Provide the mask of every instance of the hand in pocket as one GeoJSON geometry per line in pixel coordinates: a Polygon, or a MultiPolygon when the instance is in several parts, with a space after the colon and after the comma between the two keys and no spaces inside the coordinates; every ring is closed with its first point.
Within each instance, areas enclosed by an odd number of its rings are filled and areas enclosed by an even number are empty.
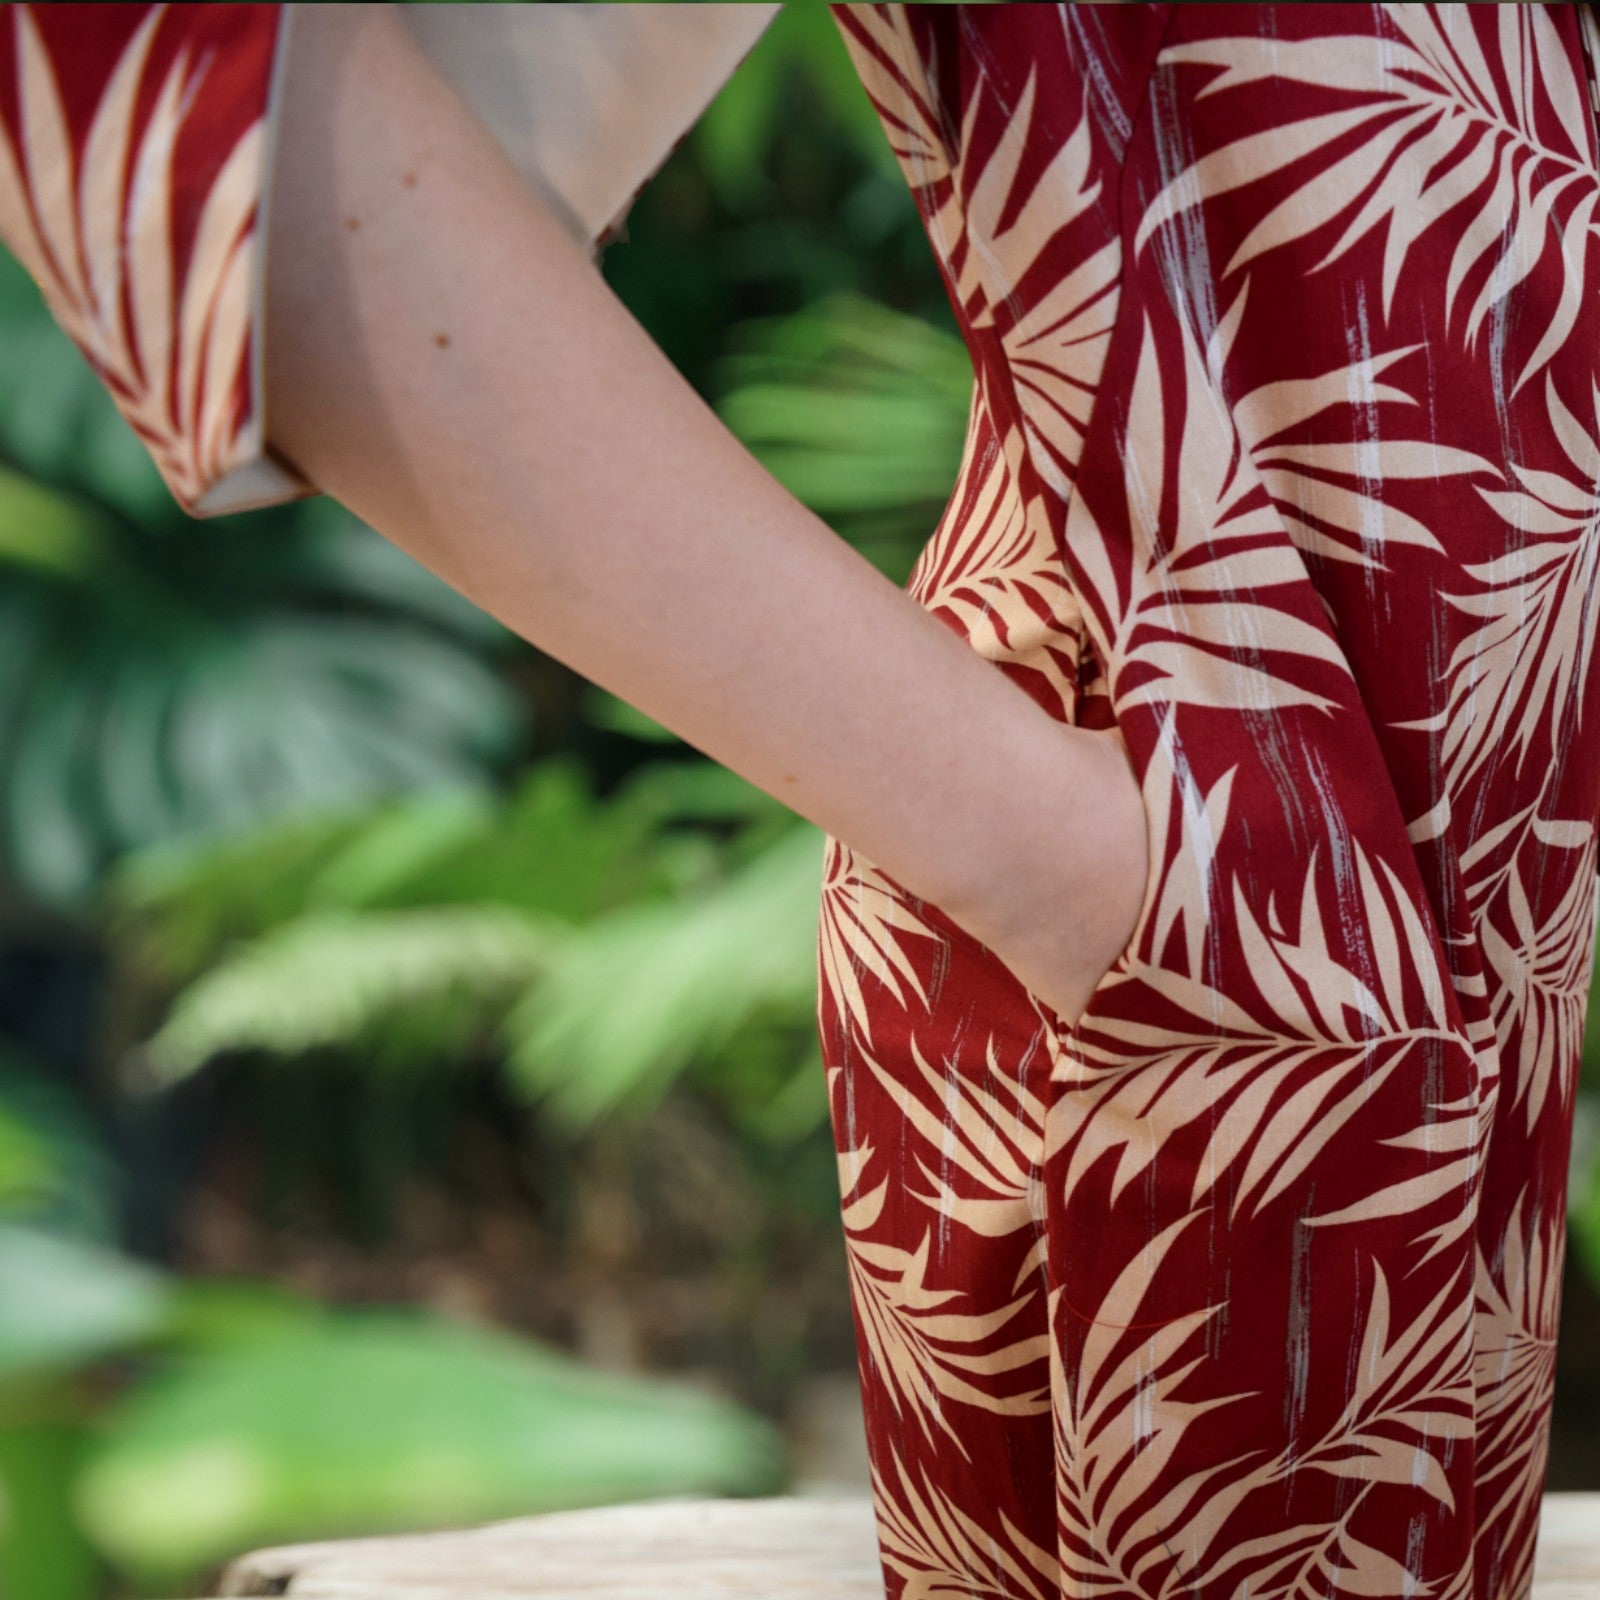
{"type": "Polygon", "coordinates": [[[1129,945],[1136,929],[1151,869],[1147,818],[1141,788],[1120,730],[1073,729],[1062,742],[1061,793],[1048,796],[1048,807],[1059,816],[1051,837],[1060,844],[1041,853],[1032,845],[1005,881],[995,883],[992,903],[975,917],[969,927],[1043,1005],[1068,1027],[1075,1024],[1097,987],[1129,945]]]}

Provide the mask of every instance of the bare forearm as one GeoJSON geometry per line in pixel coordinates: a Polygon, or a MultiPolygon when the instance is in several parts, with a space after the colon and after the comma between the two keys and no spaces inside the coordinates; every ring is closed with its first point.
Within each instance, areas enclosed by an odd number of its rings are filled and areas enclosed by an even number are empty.
{"type": "Polygon", "coordinates": [[[274,441],[308,476],[529,640],[651,715],[955,914],[984,895],[996,848],[1049,850],[1072,804],[1070,739],[1083,739],[1085,784],[1105,766],[1095,737],[1062,727],[808,512],[731,435],[611,292],[585,254],[380,8],[301,7],[274,200],[268,320],[269,415],[274,441]]]}

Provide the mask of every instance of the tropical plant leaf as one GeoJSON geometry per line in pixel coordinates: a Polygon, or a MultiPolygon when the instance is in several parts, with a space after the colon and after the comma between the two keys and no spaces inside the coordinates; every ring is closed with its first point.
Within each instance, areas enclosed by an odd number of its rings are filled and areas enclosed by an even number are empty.
{"type": "Polygon", "coordinates": [[[544,1104],[548,1113],[569,1129],[581,1128],[624,1105],[638,1111],[654,1103],[691,1060],[720,1050],[756,1013],[772,1009],[809,1018],[815,997],[816,932],[821,835],[808,825],[792,830],[721,885],[675,903],[638,905],[597,919],[560,947],[540,983],[515,1007],[508,1020],[509,1066],[515,1080],[544,1104]]]}
{"type": "Polygon", "coordinates": [[[104,1443],[85,1469],[77,1504],[94,1541],[127,1572],[147,1582],[174,1582],[247,1547],[286,1540],[430,1527],[669,1494],[775,1493],[786,1477],[781,1444],[770,1425],[729,1403],[682,1388],[591,1372],[556,1352],[509,1336],[394,1311],[331,1315],[276,1339],[185,1362],[130,1395],[105,1418],[104,1443]]]}
{"type": "Polygon", "coordinates": [[[111,1250],[44,1229],[0,1223],[0,1378],[14,1380],[25,1375],[66,1370],[157,1335],[164,1325],[168,1307],[168,1283],[163,1275],[111,1250]]]}
{"type": "Polygon", "coordinates": [[[211,968],[179,996],[163,1026],[128,1064],[129,1072],[146,1085],[169,1085],[197,1071],[223,1052],[260,1051],[286,1056],[336,1048],[374,1050],[412,1062],[459,1054],[469,1039],[545,967],[560,937],[560,923],[542,925],[526,914],[496,906],[464,906],[366,913],[317,912],[264,936],[211,968]]]}
{"type": "Polygon", "coordinates": [[[801,312],[740,324],[734,349],[718,366],[718,414],[774,475],[815,512],[830,519],[889,514],[925,536],[928,520],[947,499],[961,457],[974,378],[970,357],[957,334],[854,293],[842,291],[820,297],[801,312]]]}

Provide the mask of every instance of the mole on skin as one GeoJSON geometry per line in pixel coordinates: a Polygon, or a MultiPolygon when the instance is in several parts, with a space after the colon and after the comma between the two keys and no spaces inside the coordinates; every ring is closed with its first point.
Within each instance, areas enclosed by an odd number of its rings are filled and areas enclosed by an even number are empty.
{"type": "Polygon", "coordinates": [[[440,348],[448,348],[450,343],[449,336],[443,333],[437,333],[434,337],[435,344],[440,348]]]}
{"type": "Polygon", "coordinates": [[[418,182],[415,172],[408,172],[403,175],[402,182],[404,187],[409,188],[414,188],[418,182]]]}

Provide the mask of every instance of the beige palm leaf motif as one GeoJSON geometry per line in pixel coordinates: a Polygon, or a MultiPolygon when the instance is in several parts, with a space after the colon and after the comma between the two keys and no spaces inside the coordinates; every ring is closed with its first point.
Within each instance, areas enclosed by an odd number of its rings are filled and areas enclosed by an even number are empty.
{"type": "Polygon", "coordinates": [[[129,423],[146,443],[175,493],[187,501],[256,450],[256,420],[237,416],[235,383],[248,358],[253,314],[256,211],[264,125],[259,120],[238,140],[207,194],[184,279],[176,281],[171,229],[174,145],[208,64],[180,55],[163,78],[137,149],[133,145],[134,108],[144,90],[147,60],[162,8],[154,8],[129,41],[99,101],[79,164],[75,163],[56,71],[26,5],[11,6],[20,69],[21,149],[0,128],[0,231],[36,279],[55,317],[104,377],[129,423]]]}
{"type": "Polygon", "coordinates": [[[1049,242],[1096,206],[1103,184],[1096,170],[1087,108],[1017,205],[1023,161],[1056,135],[1038,104],[1037,71],[1031,71],[1015,107],[1009,108],[1001,138],[979,173],[967,168],[973,128],[994,88],[985,76],[967,106],[953,183],[965,203],[967,244],[956,275],[957,292],[975,328],[998,327],[1024,423],[1040,474],[1059,495],[1069,492],[1094,403],[1120,301],[1121,239],[1114,233],[1065,275],[1052,275],[1044,292],[1028,299],[1019,288],[1049,242]]]}
{"type": "Polygon", "coordinates": [[[903,1600],[1059,1600],[1060,1569],[1055,1553],[1031,1541],[1002,1511],[998,1521],[1006,1543],[1002,1546],[993,1527],[979,1523],[931,1478],[923,1473],[920,1486],[913,1482],[899,1453],[890,1446],[889,1453],[898,1483],[892,1490],[875,1464],[871,1478],[880,1543],[887,1568],[904,1579],[903,1600]]]}
{"type": "MultiPolygon", "coordinates": [[[[1479,1249],[1476,1260],[1477,1344],[1474,1370],[1480,1457],[1495,1463],[1494,1476],[1478,1481],[1479,1540],[1492,1540],[1536,1516],[1544,1485],[1548,1440],[1549,1408],[1554,1386],[1565,1240],[1565,1224],[1525,1186],[1517,1200],[1496,1261],[1491,1263],[1479,1249]]],[[[1506,1575],[1507,1593],[1524,1593],[1521,1573],[1506,1575]]]]}
{"type": "MultiPolygon", "coordinates": [[[[1390,367],[1426,347],[1415,342],[1383,353],[1364,350],[1348,364],[1309,377],[1269,381],[1229,398],[1242,443],[1297,548],[1323,558],[1358,565],[1375,574],[1389,570],[1384,555],[1394,547],[1413,547],[1444,555],[1444,548],[1427,525],[1389,502],[1382,491],[1385,483],[1401,480],[1432,482],[1454,475],[1484,473],[1503,483],[1503,473],[1486,457],[1428,436],[1406,437],[1376,423],[1374,410],[1380,403],[1420,407],[1419,399],[1405,389],[1379,380],[1390,367]],[[1348,408],[1367,419],[1361,437],[1297,440],[1287,436],[1333,408],[1348,408]],[[1356,479],[1354,486],[1333,481],[1330,475],[1356,479]]],[[[1215,382],[1226,365],[1242,323],[1250,285],[1248,274],[1207,345],[1207,366],[1215,382]]]]}
{"type": "MultiPolygon", "coordinates": [[[[1600,41],[1581,7],[1390,7],[1035,9],[1013,35],[976,9],[839,7],[972,343],[986,436],[916,573],[919,597],[1019,679],[1059,643],[1027,610],[1052,594],[1033,572],[1029,517],[986,472],[1042,486],[1068,588],[1054,602],[1096,720],[1120,721],[1139,751],[1153,863],[1134,933],[1072,1027],[1045,1029],[1043,1212],[1026,1234],[1006,1029],[946,1002],[871,1057],[839,1046],[883,1124],[852,1130],[899,1180],[879,1208],[909,1260],[923,1215],[938,1218],[934,1262],[989,1251],[984,1309],[999,1308],[1042,1267],[1048,1314],[1059,1592],[1079,1597],[1499,1600],[1527,1589],[1549,1406],[1548,1357],[1561,1221],[1549,1149],[1571,1107],[1599,850],[1582,780],[1600,574],[1600,392],[1589,384],[1600,166],[1584,51],[1600,41]],[[1289,1348],[1256,1350],[1262,1310],[1288,1314],[1289,1348]],[[1310,1282],[1314,1263],[1360,1273],[1357,1294],[1310,1282]],[[1274,1299],[1284,1245],[1293,1304],[1274,1299]]],[[[904,1401],[871,1419],[892,1594],[1031,1593],[994,1567],[1016,1524],[1049,1543],[1012,1487],[909,1456],[985,1531],[966,1548],[945,1537],[952,1511],[901,1472],[904,1401]]]]}
{"type": "Polygon", "coordinates": [[[1077,699],[1077,668],[1082,642],[1081,620],[1040,498],[1023,496],[1020,485],[1021,432],[1010,426],[998,441],[981,377],[977,381],[958,478],[936,530],[919,552],[905,586],[924,608],[947,619],[979,654],[990,660],[1014,664],[1040,676],[1054,711],[1063,720],[1073,720],[1077,699]]]}
{"type": "Polygon", "coordinates": [[[943,936],[917,915],[905,898],[865,859],[831,834],[826,841],[821,899],[818,954],[819,994],[830,993],[847,1013],[865,1045],[871,1045],[870,1011],[859,976],[866,972],[896,1004],[909,1009],[913,1000],[926,1010],[930,1001],[909,950],[909,940],[920,939],[942,942],[943,936]]]}
{"type": "MultiPolygon", "coordinates": [[[[1142,907],[1125,970],[1107,973],[1100,987],[1108,991],[1130,981],[1148,981],[1152,968],[1139,955],[1143,949],[1167,950],[1175,938],[1180,938],[1185,970],[1194,974],[1202,969],[1216,889],[1215,861],[1219,842],[1228,824],[1235,767],[1228,770],[1208,790],[1203,792],[1176,732],[1176,713],[1170,705],[1157,728],[1157,759],[1151,762],[1143,776],[1142,791],[1152,858],[1150,878],[1151,904],[1142,907]],[[1190,868],[1182,873],[1159,869],[1174,854],[1190,868]]],[[[1072,1070],[1058,1058],[1052,1063],[1052,1078],[1061,1082],[1072,1070]]],[[[1135,1029],[1144,1046],[1159,1042],[1162,1035],[1135,1029]]],[[[1087,1059],[1098,1059],[1089,1045],[1087,1059]]]]}
{"type": "MultiPolygon", "coordinates": [[[[1056,1076],[1063,1090],[1047,1117],[1047,1152],[1068,1152],[1060,1181],[1070,1192],[1109,1151],[1122,1151],[1109,1191],[1112,1202],[1150,1167],[1173,1134],[1196,1123],[1208,1129],[1206,1146],[1195,1159],[1192,1203],[1200,1204],[1226,1180],[1236,1185],[1230,1219],[1253,1216],[1296,1185],[1347,1125],[1400,1072],[1413,1070],[1412,1055],[1427,1040],[1458,1046],[1438,971],[1411,953],[1431,949],[1433,939],[1396,871],[1352,837],[1341,845],[1354,864],[1358,909],[1348,914],[1363,930],[1372,970],[1356,971],[1329,948],[1327,933],[1337,923],[1322,902],[1323,844],[1313,846],[1302,880],[1295,933],[1288,930],[1273,895],[1261,923],[1234,872],[1230,915],[1212,922],[1210,937],[1236,939],[1261,999],[1254,1009],[1199,978],[1135,962],[1131,973],[1162,995],[1165,1011],[1194,1018],[1192,1030],[1101,1016],[1066,1054],[1056,1076]]],[[[1446,1193],[1470,1193],[1478,1128],[1477,1103],[1435,1105],[1436,1120],[1416,1130],[1413,1142],[1437,1158],[1428,1173],[1367,1194],[1358,1206],[1313,1220],[1330,1223],[1419,1211],[1446,1193]]]]}
{"type": "MultiPolygon", "coordinates": [[[[1137,1319],[1153,1278],[1179,1236],[1206,1214],[1197,1209],[1164,1228],[1126,1266],[1093,1309],[1094,1321],[1071,1341],[1081,1344],[1081,1356],[1069,1369],[1060,1335],[1052,1343],[1057,1506],[1064,1578],[1074,1595],[1159,1595],[1170,1591],[1160,1575],[1191,1564],[1179,1547],[1202,1526],[1218,1523],[1261,1479],[1240,1467],[1258,1449],[1223,1458],[1162,1492],[1175,1451],[1197,1418],[1250,1396],[1255,1390],[1191,1401],[1178,1398],[1185,1380],[1207,1361],[1203,1347],[1185,1359],[1194,1335],[1224,1308],[1222,1303],[1200,1308],[1131,1340],[1125,1325],[1137,1319]]],[[[1088,1316],[1090,1308],[1067,1308],[1060,1287],[1050,1291],[1051,1325],[1088,1316]]]]}
{"type": "Polygon", "coordinates": [[[1533,817],[1530,827],[1541,851],[1565,848],[1583,851],[1584,866],[1568,876],[1562,897],[1542,922],[1535,917],[1516,852],[1493,880],[1498,891],[1473,912],[1484,956],[1499,980],[1491,1003],[1495,1030],[1513,1070],[1506,1110],[1520,1107],[1529,1133],[1545,1115],[1569,1117],[1593,971],[1597,900],[1595,827],[1587,819],[1558,822],[1533,817]],[[1503,910],[1505,926],[1494,913],[1503,910]],[[1553,1095],[1556,1109],[1546,1110],[1553,1095]]]}
{"type": "Polygon", "coordinates": [[[1478,622],[1456,645],[1446,668],[1440,708],[1429,716],[1393,726],[1440,733],[1443,794],[1431,813],[1411,824],[1414,841],[1442,832],[1451,822],[1452,801],[1482,769],[1513,754],[1519,766],[1541,730],[1559,724],[1561,711],[1589,678],[1597,630],[1593,599],[1600,560],[1600,392],[1591,388],[1595,426],[1587,429],[1566,407],[1548,373],[1543,394],[1552,430],[1573,470],[1570,475],[1512,465],[1522,488],[1477,491],[1517,534],[1520,546],[1488,562],[1464,566],[1463,572],[1482,586],[1474,592],[1442,594],[1445,602],[1478,622]]]}
{"type": "Polygon", "coordinates": [[[1164,1587],[1163,1594],[1222,1593],[1247,1581],[1251,1596],[1300,1597],[1335,1593],[1401,1597],[1419,1594],[1418,1579],[1392,1553],[1376,1549],[1351,1533],[1350,1522],[1361,1501],[1381,1483],[1420,1488],[1450,1509],[1455,1505],[1444,1467],[1457,1442],[1474,1433],[1471,1326],[1459,1313],[1458,1286],[1449,1283],[1406,1328],[1393,1329],[1388,1283],[1375,1259],[1375,1281],[1360,1348],[1347,1369],[1355,1385],[1341,1414],[1323,1437],[1306,1446],[1289,1445],[1275,1458],[1222,1485],[1214,1500],[1195,1506],[1186,1504],[1192,1485],[1180,1483],[1139,1523],[1168,1530],[1169,1549],[1180,1561],[1180,1581],[1164,1587]],[[1222,1537],[1225,1518],[1247,1494],[1307,1471],[1325,1472],[1359,1485],[1335,1521],[1287,1528],[1256,1539],[1236,1541],[1222,1537]]]}
{"type": "Polygon", "coordinates": [[[1443,290],[1447,318],[1469,274],[1488,257],[1489,267],[1468,313],[1464,335],[1471,350],[1487,312],[1533,272],[1553,234],[1564,259],[1565,287],[1536,346],[1508,390],[1511,397],[1557,353],[1577,322],[1583,285],[1582,258],[1600,192],[1590,145],[1587,94],[1543,6],[1498,7],[1499,50],[1510,84],[1502,89],[1475,31],[1470,7],[1390,5],[1380,9],[1401,37],[1370,31],[1304,40],[1282,39],[1273,32],[1173,43],[1161,51],[1159,67],[1191,63],[1224,69],[1194,95],[1197,101],[1231,88],[1260,84],[1284,118],[1209,152],[1177,173],[1150,202],[1135,234],[1135,254],[1158,228],[1191,207],[1306,162],[1305,175],[1242,239],[1218,274],[1223,278],[1267,251],[1345,221],[1342,232],[1311,271],[1332,265],[1376,227],[1386,227],[1381,290],[1387,318],[1412,245],[1430,227],[1449,227],[1456,242],[1443,290]],[[1327,111],[1329,90],[1354,97],[1349,106],[1327,111]]]}
{"type": "Polygon", "coordinates": [[[1298,660],[1349,673],[1330,631],[1255,596],[1306,580],[1304,565],[1295,545],[1284,537],[1280,511],[1264,494],[1249,457],[1236,448],[1237,432],[1186,322],[1182,326],[1185,402],[1173,413],[1167,408],[1155,334],[1146,315],[1128,406],[1127,434],[1141,441],[1137,460],[1153,472],[1128,471],[1127,492],[1134,543],[1133,593],[1123,597],[1110,545],[1081,496],[1068,506],[1066,536],[1087,573],[1086,620],[1110,668],[1112,698],[1119,721],[1132,705],[1163,707],[1170,701],[1259,712],[1302,705],[1328,711],[1337,703],[1295,678],[1294,665],[1298,660]],[[1165,519],[1160,515],[1169,472],[1176,483],[1176,515],[1165,519]],[[1167,416],[1182,413],[1177,445],[1168,440],[1167,416]]]}
{"type": "Polygon", "coordinates": [[[1455,1504],[1439,1451],[1449,1452],[1449,1440],[1471,1438],[1474,1432],[1473,1330],[1455,1282],[1446,1282],[1431,1302],[1405,1327],[1393,1327],[1388,1282],[1380,1261],[1373,1257],[1374,1283],[1360,1349],[1352,1364],[1360,1380],[1335,1425],[1311,1446],[1285,1453],[1273,1469],[1280,1475],[1316,1469],[1360,1483],[1364,1493],[1379,1481],[1418,1486],[1452,1510],[1455,1504]]]}
{"type": "Polygon", "coordinates": [[[907,1408],[929,1441],[969,1459],[970,1434],[964,1438],[959,1416],[948,1415],[945,1402],[959,1402],[997,1415],[1025,1417],[1047,1413],[1050,1401],[1043,1370],[1049,1342],[1045,1332],[1030,1333],[1005,1345],[993,1346],[994,1335],[1015,1319],[1030,1328],[1036,1323],[1018,1315],[1038,1300],[1032,1289],[987,1312],[950,1310],[952,1303],[972,1298],[966,1289],[936,1287],[926,1282],[932,1230],[927,1230],[913,1252],[872,1238],[892,1179],[887,1176],[867,1188],[876,1150],[869,1144],[847,1149],[839,1158],[844,1229],[850,1285],[864,1345],[897,1412],[907,1408]],[[1023,1373],[1022,1387],[1004,1388],[1007,1374],[1023,1373]]]}
{"type": "MultiPolygon", "coordinates": [[[[903,1117],[909,1147],[912,1135],[920,1136],[923,1148],[910,1150],[932,1193],[910,1191],[944,1220],[955,1221],[986,1237],[1001,1237],[1038,1224],[1043,1204],[1037,1185],[1044,1140],[1045,1104],[1014,1066],[1008,1072],[992,1032],[985,1046],[988,1088],[953,1069],[941,1071],[926,1060],[915,1037],[911,1042],[911,1060],[923,1092],[903,1074],[890,1071],[872,1055],[865,1055],[868,1065],[903,1117]],[[945,1176],[953,1167],[982,1192],[977,1195],[959,1194],[945,1176]],[[928,1156],[937,1157],[938,1169],[930,1166],[928,1156]]],[[[1024,1262],[1013,1288],[1019,1288],[1032,1269],[1032,1258],[1024,1262]]],[[[977,1049],[969,1039],[961,1041],[962,1054],[977,1049]]]]}
{"type": "Polygon", "coordinates": [[[849,7],[854,21],[883,58],[856,53],[858,74],[879,106],[895,108],[886,122],[895,156],[922,203],[927,237],[949,273],[956,297],[971,328],[998,330],[1036,466],[1046,483],[1060,495],[1069,491],[1090,417],[1119,304],[1122,251],[1116,232],[1065,275],[1054,275],[1029,297],[1020,292],[1029,270],[1052,241],[1102,201],[1088,109],[1064,135],[1054,126],[1048,97],[1041,101],[1036,73],[1031,71],[1015,104],[1005,104],[991,80],[980,74],[965,110],[954,152],[926,93],[915,40],[903,7],[862,5],[849,7]],[[1004,107],[1003,132],[980,170],[969,162],[975,125],[1004,107]],[[1055,149],[1041,171],[1031,161],[1042,143],[1055,149]],[[1032,175],[1026,195],[1020,193],[1025,161],[1032,175]]]}

